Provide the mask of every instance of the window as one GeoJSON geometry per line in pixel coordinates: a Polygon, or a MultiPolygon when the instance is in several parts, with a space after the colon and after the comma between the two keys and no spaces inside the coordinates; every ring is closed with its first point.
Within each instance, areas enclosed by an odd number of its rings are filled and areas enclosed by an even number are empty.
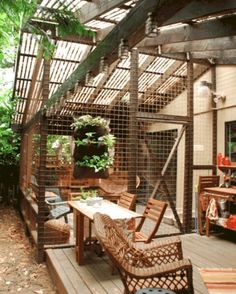
{"type": "Polygon", "coordinates": [[[231,121],[233,122],[226,122],[225,127],[226,140],[225,141],[225,155],[229,157],[232,162],[236,162],[236,121],[231,121]]]}

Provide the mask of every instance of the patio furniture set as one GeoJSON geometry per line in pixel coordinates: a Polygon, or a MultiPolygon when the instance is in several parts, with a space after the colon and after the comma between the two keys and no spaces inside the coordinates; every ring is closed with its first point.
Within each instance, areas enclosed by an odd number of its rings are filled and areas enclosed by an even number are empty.
{"type": "Polygon", "coordinates": [[[126,294],[134,294],[141,289],[162,289],[171,290],[175,293],[193,293],[192,270],[192,266],[190,260],[183,258],[181,243],[179,237],[171,237],[164,240],[156,241],[152,241],[158,229],[167,206],[165,202],[150,198],[147,203],[142,215],[130,209],[135,201],[135,195],[129,193],[125,193],[117,204],[104,200],[98,205],[91,206],[79,201],[69,201],[68,204],[73,209],[76,220],[76,258],[79,265],[83,265],[87,262],[84,253],[85,246],[84,239],[84,223],[87,217],[94,225],[94,229],[97,240],[107,254],[111,261],[113,266],[118,272],[124,285],[126,294]],[[154,222],[153,226],[148,235],[145,235],[142,231],[142,227],[147,220],[154,222]],[[136,226],[134,220],[142,219],[136,226]]]}

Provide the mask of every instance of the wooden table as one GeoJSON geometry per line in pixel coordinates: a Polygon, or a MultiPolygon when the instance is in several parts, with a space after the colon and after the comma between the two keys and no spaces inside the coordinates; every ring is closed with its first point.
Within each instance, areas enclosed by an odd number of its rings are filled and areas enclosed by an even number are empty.
{"type": "MultiPolygon", "coordinates": [[[[212,198],[215,198],[216,200],[223,199],[231,202],[236,203],[236,189],[232,188],[214,187],[207,187],[209,188],[204,188],[205,193],[206,191],[207,202],[209,203],[212,198]]],[[[206,235],[209,236],[209,231],[210,221],[208,217],[206,217],[206,235]]]]}
{"type": "Polygon", "coordinates": [[[76,225],[76,259],[79,265],[84,265],[84,217],[86,217],[93,221],[93,217],[96,212],[98,212],[109,215],[113,220],[118,220],[131,219],[129,218],[140,216],[140,214],[122,207],[114,203],[107,200],[103,200],[100,206],[89,206],[85,203],[78,201],[68,201],[69,206],[73,208],[74,214],[76,218],[75,227],[76,225]]]}
{"type": "Polygon", "coordinates": [[[217,198],[220,198],[232,201],[236,201],[236,189],[232,188],[214,187],[208,187],[203,190],[217,198]]]}

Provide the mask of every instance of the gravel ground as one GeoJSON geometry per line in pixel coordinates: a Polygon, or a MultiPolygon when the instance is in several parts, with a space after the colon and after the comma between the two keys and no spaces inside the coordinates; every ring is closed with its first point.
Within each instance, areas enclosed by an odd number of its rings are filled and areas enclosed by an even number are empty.
{"type": "Polygon", "coordinates": [[[56,293],[55,289],[45,264],[37,264],[35,257],[35,249],[28,239],[25,235],[24,226],[18,214],[13,208],[0,204],[0,293],[20,293],[27,294],[31,293],[46,294],[51,294],[56,293]]]}

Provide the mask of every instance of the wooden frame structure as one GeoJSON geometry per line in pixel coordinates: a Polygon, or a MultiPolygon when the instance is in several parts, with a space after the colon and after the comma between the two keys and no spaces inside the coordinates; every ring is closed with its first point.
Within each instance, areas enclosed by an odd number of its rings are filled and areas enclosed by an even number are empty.
{"type": "MultiPolygon", "coordinates": [[[[193,169],[202,169],[215,171],[216,151],[216,126],[217,118],[215,110],[213,121],[212,164],[204,165],[193,165],[193,84],[203,74],[211,69],[213,85],[215,82],[215,66],[223,64],[235,64],[235,29],[232,24],[235,20],[236,2],[227,0],[222,3],[216,0],[208,1],[137,0],[129,1],[114,0],[110,1],[102,0],[95,3],[87,1],[81,8],[81,21],[96,32],[96,40],[71,36],[61,39],[56,34],[56,29],[50,25],[52,37],[57,44],[57,50],[50,61],[43,60],[41,49],[30,32],[22,32],[22,38],[16,65],[16,75],[13,95],[21,97],[16,106],[17,113],[13,119],[13,126],[22,133],[21,172],[22,210],[30,229],[34,234],[37,227],[38,260],[43,260],[44,244],[43,240],[45,215],[45,187],[47,164],[47,138],[49,134],[72,135],[71,124],[74,116],[89,113],[95,115],[104,115],[111,120],[113,130],[123,129],[118,134],[121,154],[127,157],[128,191],[136,193],[136,179],[137,173],[143,172],[142,177],[149,183],[153,182],[151,196],[156,197],[157,191],[163,190],[172,210],[180,232],[191,232],[193,169]],[[146,141],[145,133],[151,124],[172,124],[182,128],[168,158],[154,168],[151,176],[144,172],[147,167],[147,161],[152,163],[152,155],[146,141]],[[168,169],[183,136],[185,138],[184,167],[184,180],[182,216],[180,220],[172,194],[170,179],[168,169]],[[30,183],[32,171],[31,161],[34,154],[33,142],[39,135],[39,152],[37,205],[25,196],[30,183]],[[159,34],[154,38],[145,37],[145,23],[150,12],[158,20],[159,34]],[[184,93],[186,112],[176,111],[165,112],[165,109],[184,93]],[[118,49],[121,39],[127,41],[131,56],[126,60],[119,60],[118,49]],[[99,73],[100,59],[104,57],[109,67],[109,72],[99,73]],[[84,79],[89,72],[95,77],[92,83],[87,84],[84,79]],[[140,140],[144,143],[139,145],[140,140]]],[[[44,5],[58,10],[61,6],[56,7],[56,0],[42,1],[42,6],[35,14],[32,21],[38,22],[44,5]]],[[[68,8],[75,12],[76,0],[69,3],[68,8]]]]}

